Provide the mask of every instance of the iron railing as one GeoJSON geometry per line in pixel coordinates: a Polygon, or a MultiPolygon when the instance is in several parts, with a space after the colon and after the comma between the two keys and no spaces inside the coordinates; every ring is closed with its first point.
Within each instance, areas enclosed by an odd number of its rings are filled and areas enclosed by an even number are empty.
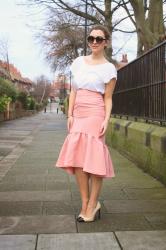
{"type": "Polygon", "coordinates": [[[166,121],[166,41],[157,46],[119,70],[118,73],[118,78],[113,97],[113,107],[112,114],[117,115],[131,117],[144,119],[147,121],[158,121],[162,126],[166,121]]]}

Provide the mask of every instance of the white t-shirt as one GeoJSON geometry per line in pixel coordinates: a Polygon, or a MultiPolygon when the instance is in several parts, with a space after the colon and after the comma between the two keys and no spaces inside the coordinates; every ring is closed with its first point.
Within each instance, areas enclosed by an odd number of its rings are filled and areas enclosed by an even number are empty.
{"type": "Polygon", "coordinates": [[[101,93],[104,94],[105,90],[105,84],[109,83],[109,82],[112,78],[116,78],[117,80],[117,71],[115,67],[112,63],[109,62],[101,64],[91,65],[86,63],[83,55],[75,59],[71,65],[70,69],[72,74],[72,88],[76,90],[81,88],[82,89],[87,89],[92,91],[96,91],[101,93]]]}

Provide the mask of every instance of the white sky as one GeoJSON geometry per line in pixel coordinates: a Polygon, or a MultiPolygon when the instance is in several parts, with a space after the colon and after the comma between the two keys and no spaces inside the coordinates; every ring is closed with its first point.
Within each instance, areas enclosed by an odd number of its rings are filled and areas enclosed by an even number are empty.
{"type": "Polygon", "coordinates": [[[53,75],[44,59],[44,54],[42,54],[42,49],[40,44],[35,37],[35,32],[27,25],[30,24],[37,25],[37,20],[34,19],[38,16],[28,15],[26,11],[26,6],[17,6],[18,0],[0,0],[0,39],[7,38],[9,41],[9,61],[15,65],[21,72],[24,77],[28,77],[33,80],[38,76],[42,74],[46,75],[49,79],[53,79],[53,75]]]}
{"type": "MultiPolygon", "coordinates": [[[[40,43],[35,37],[36,34],[34,28],[38,29],[42,24],[44,20],[44,14],[38,10],[33,11],[33,14],[28,14],[27,7],[17,5],[21,0],[0,0],[0,38],[7,38],[9,41],[9,57],[10,63],[12,63],[19,69],[21,73],[24,77],[29,77],[32,81],[38,76],[42,74],[46,75],[51,81],[54,77],[55,73],[51,72],[49,65],[45,62],[44,57],[44,53],[42,53],[42,48],[40,43]],[[30,26],[33,25],[33,28],[30,26]]],[[[116,32],[113,36],[113,47],[114,53],[121,47],[125,44],[124,48],[114,57],[118,60],[122,60],[121,59],[122,54],[127,53],[129,61],[133,60],[135,58],[136,50],[136,35],[132,34],[127,35],[123,33],[116,32]]],[[[128,27],[129,23],[127,22],[124,26],[128,27]]]]}

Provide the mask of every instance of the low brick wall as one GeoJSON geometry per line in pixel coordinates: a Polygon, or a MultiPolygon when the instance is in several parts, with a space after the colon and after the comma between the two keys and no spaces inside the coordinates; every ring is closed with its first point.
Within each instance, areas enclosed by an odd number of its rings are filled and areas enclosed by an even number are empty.
{"type": "Polygon", "coordinates": [[[12,110],[14,111],[10,111],[8,115],[7,112],[0,112],[0,122],[7,121],[7,120],[11,120],[23,117],[32,115],[37,113],[39,111],[33,110],[16,110],[18,111],[12,110]]]}
{"type": "Polygon", "coordinates": [[[142,122],[136,122],[123,119],[111,118],[110,121],[106,136],[106,140],[107,144],[115,148],[124,154],[138,165],[138,167],[142,168],[143,170],[159,180],[166,185],[166,128],[151,124],[147,124],[142,122]]]}

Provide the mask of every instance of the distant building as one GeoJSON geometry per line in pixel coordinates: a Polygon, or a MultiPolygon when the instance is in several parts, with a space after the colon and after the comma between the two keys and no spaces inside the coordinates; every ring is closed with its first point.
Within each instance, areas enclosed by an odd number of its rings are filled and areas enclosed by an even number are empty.
{"type": "Polygon", "coordinates": [[[57,98],[62,99],[64,99],[69,92],[70,90],[70,85],[67,81],[66,83],[66,76],[61,74],[55,79],[51,85],[50,97],[51,99],[56,100],[57,98]]]}
{"type": "Polygon", "coordinates": [[[117,70],[127,65],[128,63],[128,61],[127,54],[123,54],[122,56],[122,60],[121,61],[117,63],[117,68],[116,66],[117,70]]]}
{"type": "Polygon", "coordinates": [[[0,76],[13,82],[14,85],[18,90],[27,92],[28,93],[32,90],[33,84],[33,82],[28,78],[22,77],[22,76],[20,72],[13,64],[9,64],[6,62],[0,60],[0,76]]]}

